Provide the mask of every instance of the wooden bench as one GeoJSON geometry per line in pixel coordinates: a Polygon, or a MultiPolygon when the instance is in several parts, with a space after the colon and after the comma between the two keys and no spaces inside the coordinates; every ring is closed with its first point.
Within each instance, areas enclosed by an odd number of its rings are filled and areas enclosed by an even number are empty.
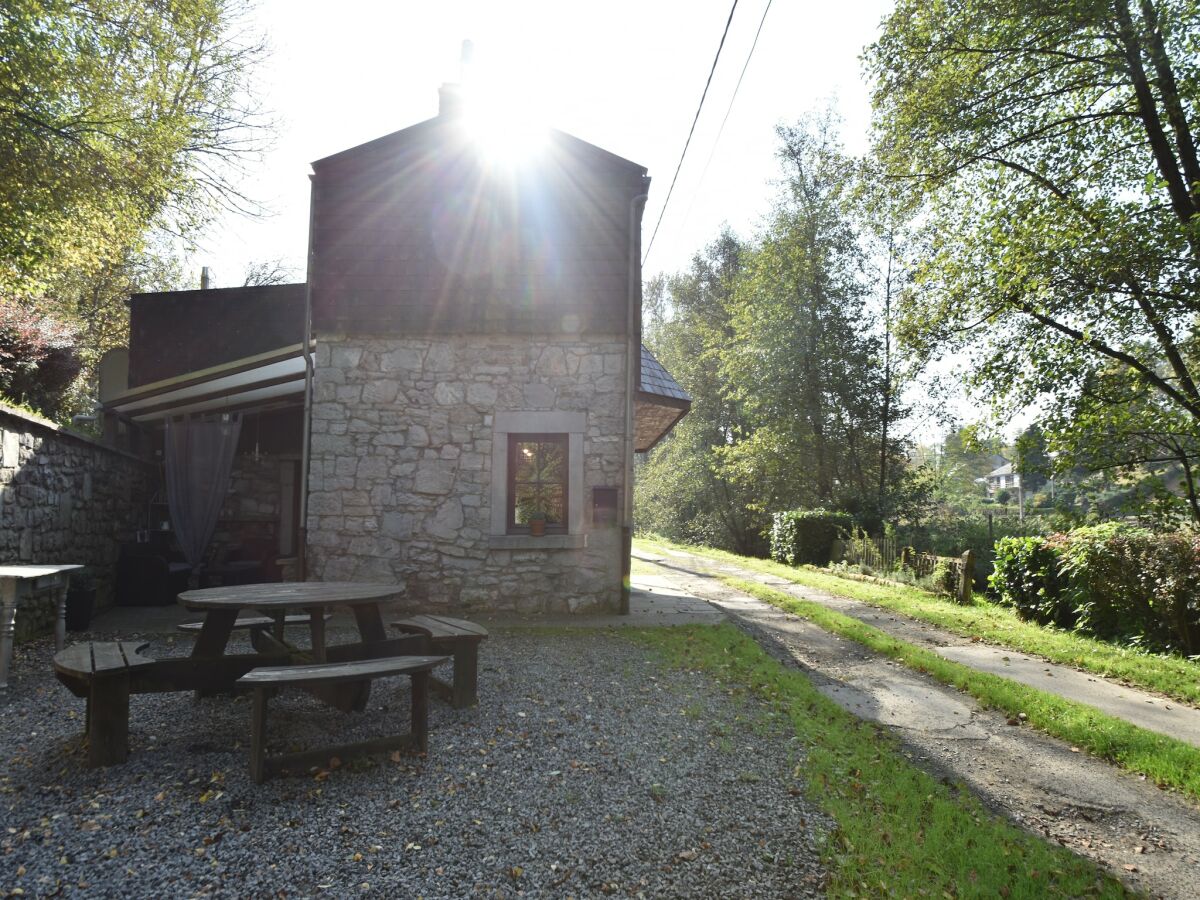
{"type": "Polygon", "coordinates": [[[56,654],[53,663],[57,676],[75,695],[87,698],[86,731],[88,746],[88,764],[94,767],[124,763],[128,754],[128,722],[131,679],[134,674],[155,664],[155,659],[141,655],[148,642],[92,642],[72,645],[56,654]]]}
{"type": "Polygon", "coordinates": [[[240,678],[238,684],[254,688],[249,768],[253,780],[260,784],[270,775],[284,769],[295,768],[303,769],[326,762],[333,756],[343,759],[405,748],[424,751],[427,747],[430,670],[448,659],[443,656],[400,656],[332,663],[256,668],[240,678]],[[266,752],[266,733],[268,702],[275,689],[287,686],[310,688],[323,687],[403,674],[410,675],[412,692],[411,730],[405,734],[355,743],[322,750],[313,750],[267,757],[266,752]]]}
{"type": "Polygon", "coordinates": [[[454,663],[452,684],[447,684],[437,678],[433,679],[433,689],[448,699],[454,708],[464,708],[477,703],[477,685],[478,649],[480,642],[488,637],[488,632],[481,626],[466,620],[443,616],[420,615],[390,623],[396,628],[405,633],[424,635],[428,639],[430,652],[446,653],[452,656],[454,663]]]}

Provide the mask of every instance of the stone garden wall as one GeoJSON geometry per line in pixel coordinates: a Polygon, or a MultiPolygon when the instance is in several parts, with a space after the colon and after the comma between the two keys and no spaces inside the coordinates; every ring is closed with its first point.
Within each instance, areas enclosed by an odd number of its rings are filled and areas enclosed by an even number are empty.
{"type": "MultiPolygon", "coordinates": [[[[0,404],[0,564],[76,563],[87,565],[97,578],[97,606],[111,605],[119,543],[134,540],[136,529],[144,527],[148,502],[158,475],[154,466],[131,455],[70,432],[18,410],[0,404]]],[[[52,630],[54,613],[50,600],[39,600],[29,609],[19,609],[16,624],[18,637],[52,630]]]]}
{"type": "Polygon", "coordinates": [[[541,612],[616,609],[620,598],[621,547],[619,525],[591,526],[592,487],[620,487],[623,476],[625,342],[620,337],[540,339],[472,335],[433,339],[387,339],[322,335],[316,356],[308,528],[309,578],[324,580],[373,580],[404,584],[406,601],[413,609],[541,612]],[[493,478],[505,479],[506,472],[493,472],[497,412],[504,416],[527,413],[586,423],[576,437],[582,449],[582,506],[569,538],[498,535],[493,512],[493,478]]]}

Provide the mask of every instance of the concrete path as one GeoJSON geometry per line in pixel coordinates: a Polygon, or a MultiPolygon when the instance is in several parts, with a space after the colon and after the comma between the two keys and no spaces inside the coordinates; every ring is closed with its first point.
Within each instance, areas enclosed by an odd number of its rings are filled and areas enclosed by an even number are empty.
{"type": "MultiPolygon", "coordinates": [[[[881,724],[898,737],[912,762],[953,784],[964,783],[989,806],[1029,830],[1099,862],[1137,890],[1164,897],[1194,898],[1200,866],[1200,811],[1182,796],[1162,791],[1144,779],[1111,766],[1030,727],[1013,726],[997,711],[983,709],[969,696],[794,616],[726,586],[715,575],[732,574],[763,580],[761,576],[703,558],[673,552],[657,559],[658,571],[676,593],[688,593],[725,612],[785,664],[799,665],[819,690],[855,716],[881,724]]],[[[867,607],[856,609],[859,618],[911,640],[916,636],[931,646],[940,632],[882,610],[867,607]]],[[[841,599],[812,592],[802,595],[852,615],[841,599]]],[[[798,587],[786,581],[779,588],[798,587]]]]}
{"type": "Polygon", "coordinates": [[[909,642],[932,650],[945,658],[981,671],[999,675],[1059,696],[1085,704],[1144,728],[1200,746],[1200,709],[1061,664],[1053,663],[1032,655],[976,641],[881,608],[724,563],[672,550],[669,556],[659,557],[664,567],[681,566],[690,571],[725,574],[759,582],[800,599],[816,602],[909,642]]]}

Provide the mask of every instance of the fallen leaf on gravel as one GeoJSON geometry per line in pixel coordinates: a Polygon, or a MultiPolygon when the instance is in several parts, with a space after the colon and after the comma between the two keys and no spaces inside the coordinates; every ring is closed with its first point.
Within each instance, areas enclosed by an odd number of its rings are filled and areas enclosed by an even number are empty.
{"type": "Polygon", "coordinates": [[[688,861],[695,860],[698,855],[698,851],[694,849],[688,849],[677,854],[677,858],[681,860],[688,861]]]}
{"type": "Polygon", "coordinates": [[[1124,870],[1130,872],[1138,872],[1137,866],[1130,864],[1125,864],[1123,867],[1124,870]]]}
{"type": "Polygon", "coordinates": [[[391,752],[393,753],[390,756],[391,761],[399,764],[402,760],[402,755],[399,750],[391,752]]]}
{"type": "Polygon", "coordinates": [[[1145,846],[1134,846],[1134,854],[1144,854],[1145,850],[1145,846]]]}

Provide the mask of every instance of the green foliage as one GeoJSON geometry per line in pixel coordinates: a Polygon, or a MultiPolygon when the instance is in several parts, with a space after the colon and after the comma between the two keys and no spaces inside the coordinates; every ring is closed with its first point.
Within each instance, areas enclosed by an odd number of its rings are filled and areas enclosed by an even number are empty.
{"type": "Polygon", "coordinates": [[[1200,654],[1200,539],[1189,533],[1157,533],[1110,523],[1043,538],[1009,539],[998,544],[996,571],[992,577],[992,588],[999,600],[1016,608],[1019,614],[1035,621],[1072,627],[1099,637],[1153,650],[1194,655],[1200,654]]]}
{"type": "Polygon", "coordinates": [[[955,568],[948,558],[939,558],[929,577],[929,581],[935,593],[942,596],[953,596],[957,593],[958,581],[958,576],[955,568]]]}
{"type": "Polygon", "coordinates": [[[86,4],[61,0],[11,0],[0,13],[0,293],[39,297],[61,272],[93,271],[116,260],[169,211],[176,230],[202,224],[217,201],[235,202],[239,197],[232,183],[240,161],[261,146],[254,103],[247,91],[247,73],[262,53],[262,45],[244,30],[242,0],[90,0],[86,4]]]}
{"type": "MultiPolygon", "coordinates": [[[[1171,0],[1031,4],[1014,0],[970,0],[960,3],[899,0],[866,58],[875,82],[876,150],[898,190],[924,205],[929,253],[919,266],[913,290],[901,299],[898,331],[907,348],[922,355],[971,361],[960,373],[1001,411],[1037,405],[1050,411],[1045,424],[1049,445],[1096,466],[1128,465],[1155,458],[1196,460],[1200,430],[1200,364],[1195,327],[1200,306],[1200,167],[1197,144],[1200,21],[1191,2],[1171,0]]],[[[1190,514],[1200,522],[1193,491],[1190,514]]]]}
{"type": "Polygon", "coordinates": [[[1070,627],[1075,623],[1073,611],[1065,596],[1063,580],[1058,573],[1058,557],[1046,539],[1041,537],[1006,537],[996,542],[994,570],[989,579],[990,589],[1001,602],[1013,607],[1022,617],[1042,623],[1070,627]]]}
{"type": "Polygon", "coordinates": [[[853,519],[849,514],[821,509],[781,511],[773,516],[770,542],[772,559],[791,565],[827,565],[830,561],[833,542],[853,527],[853,519]]]}

